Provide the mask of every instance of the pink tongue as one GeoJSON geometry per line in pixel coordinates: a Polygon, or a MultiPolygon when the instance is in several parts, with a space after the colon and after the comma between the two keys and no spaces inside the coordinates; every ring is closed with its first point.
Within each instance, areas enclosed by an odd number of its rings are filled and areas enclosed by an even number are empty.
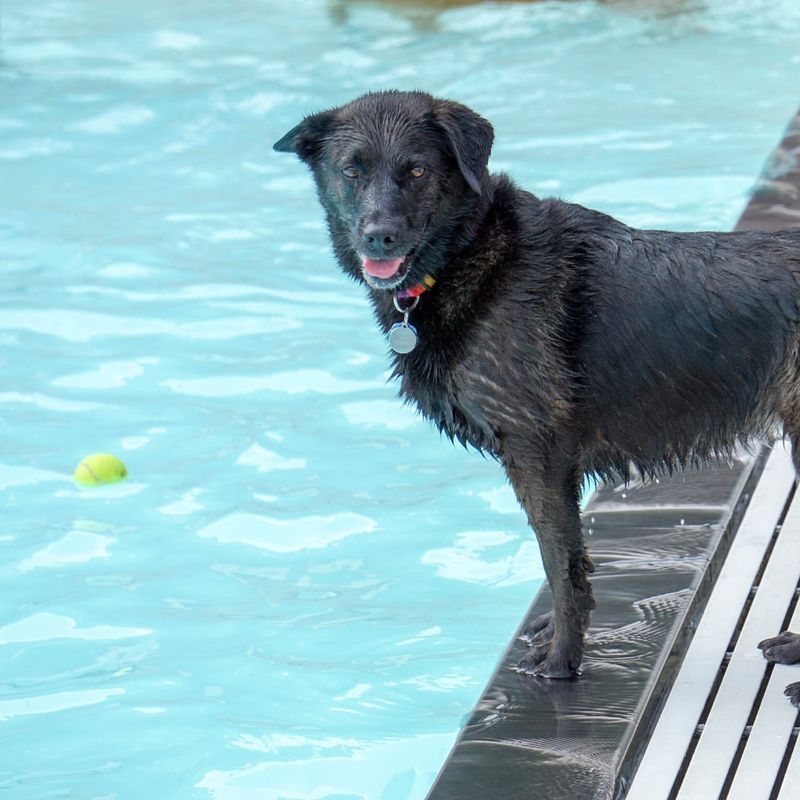
{"type": "Polygon", "coordinates": [[[380,260],[375,260],[367,258],[363,258],[363,268],[371,276],[385,279],[393,276],[400,268],[403,262],[403,258],[380,260]]]}

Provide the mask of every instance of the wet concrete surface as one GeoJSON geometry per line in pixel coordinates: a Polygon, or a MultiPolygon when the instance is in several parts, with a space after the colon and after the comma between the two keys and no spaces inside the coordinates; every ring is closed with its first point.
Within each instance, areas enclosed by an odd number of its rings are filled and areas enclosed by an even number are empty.
{"type": "Polygon", "coordinates": [[[800,110],[787,126],[784,137],[770,158],[755,188],[750,201],[736,227],[737,230],[777,230],[800,227],[800,110]]]}
{"type": "MultiPolygon", "coordinates": [[[[656,483],[599,489],[583,516],[591,555],[597,567],[593,582],[598,603],[587,640],[587,650],[580,677],[571,681],[538,680],[518,673],[513,669],[528,647],[520,638],[513,640],[429,795],[429,800],[487,800],[607,798],[617,797],[632,763],[644,716],[653,717],[680,659],[671,653],[682,652],[720,564],[716,564],[737,524],[755,481],[756,458],[747,455],[735,464],[688,472],[656,483]]],[[[550,593],[545,587],[533,603],[519,634],[532,620],[550,609],[550,593]]]]}

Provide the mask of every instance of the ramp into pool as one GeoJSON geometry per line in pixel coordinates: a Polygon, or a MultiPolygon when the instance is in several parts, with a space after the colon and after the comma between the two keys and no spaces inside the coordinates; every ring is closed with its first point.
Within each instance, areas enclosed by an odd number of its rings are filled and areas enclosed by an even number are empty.
{"type": "MultiPolygon", "coordinates": [[[[584,514],[584,528],[597,571],[593,580],[598,606],[593,616],[582,674],[576,681],[546,681],[520,675],[512,669],[527,649],[521,635],[531,620],[550,609],[548,588],[539,593],[458,739],[429,794],[427,800],[796,800],[800,795],[800,716],[782,692],[787,684],[800,680],[800,666],[768,665],[755,645],[787,627],[800,631],[800,493],[795,497],[795,477],[788,451],[780,441],[728,464],[688,472],[655,482],[602,488],[593,496],[584,514]]],[[[771,159],[736,229],[777,229],[800,226],[800,114],[796,115],[771,159]]]]}

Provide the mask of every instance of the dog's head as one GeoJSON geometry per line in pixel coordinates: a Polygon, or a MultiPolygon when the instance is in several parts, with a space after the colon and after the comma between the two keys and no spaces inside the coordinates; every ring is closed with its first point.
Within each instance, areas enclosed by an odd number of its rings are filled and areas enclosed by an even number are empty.
{"type": "Polygon", "coordinates": [[[367,94],[343,106],[306,117],[273,146],[280,152],[294,152],[312,169],[331,230],[334,246],[345,270],[377,289],[392,289],[418,282],[426,274],[435,275],[469,211],[492,193],[487,166],[494,131],[487,121],[462,104],[438,99],[421,92],[392,91],[367,94]]]}

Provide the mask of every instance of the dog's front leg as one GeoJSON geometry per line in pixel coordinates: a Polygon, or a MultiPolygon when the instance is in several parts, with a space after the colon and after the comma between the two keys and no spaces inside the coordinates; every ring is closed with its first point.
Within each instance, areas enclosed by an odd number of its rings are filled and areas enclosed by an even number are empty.
{"type": "Polygon", "coordinates": [[[541,459],[507,453],[502,458],[509,479],[538,539],[546,575],[553,595],[553,612],[534,622],[531,651],[521,661],[518,668],[525,673],[551,678],[569,678],[575,674],[582,660],[585,633],[594,602],[588,576],[593,570],[592,562],[587,556],[581,530],[579,503],[581,475],[574,462],[559,450],[541,459]]]}

